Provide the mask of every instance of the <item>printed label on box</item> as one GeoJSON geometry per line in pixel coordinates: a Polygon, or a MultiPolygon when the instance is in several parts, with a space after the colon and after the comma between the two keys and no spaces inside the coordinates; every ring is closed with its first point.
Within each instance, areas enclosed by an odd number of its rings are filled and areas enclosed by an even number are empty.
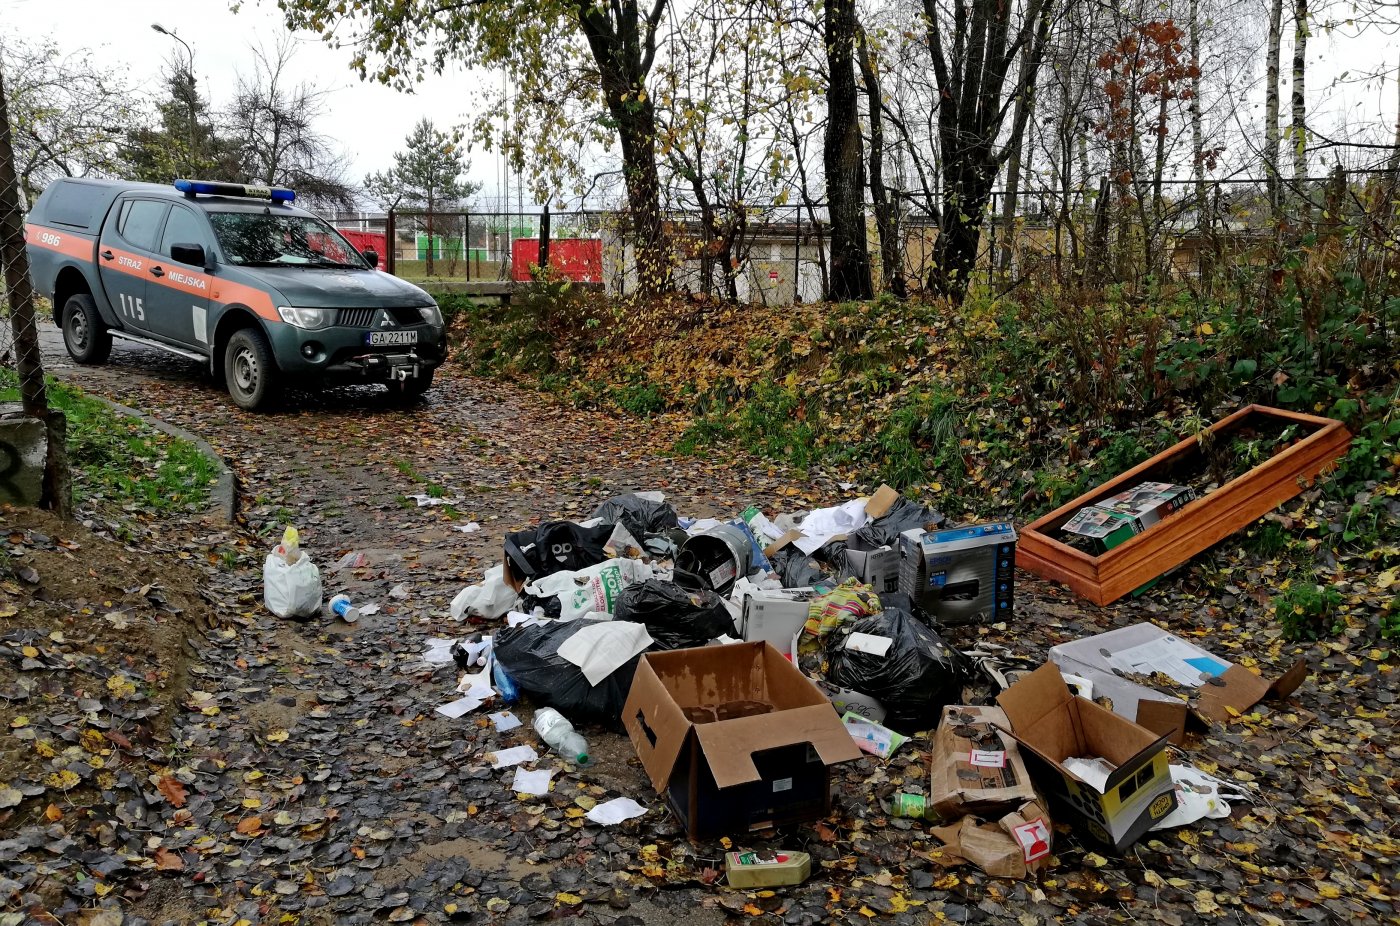
{"type": "Polygon", "coordinates": [[[790,776],[789,778],[779,779],[773,782],[772,790],[774,793],[791,790],[793,786],[793,780],[790,776]]]}
{"type": "Polygon", "coordinates": [[[1013,834],[1022,848],[1024,860],[1029,863],[1050,854],[1050,833],[1044,819],[1037,819],[1013,828],[1013,834]]]}
{"type": "Polygon", "coordinates": [[[970,753],[969,764],[975,767],[998,768],[1004,768],[1006,764],[1006,752],[1001,750],[989,751],[972,749],[970,753]]]}

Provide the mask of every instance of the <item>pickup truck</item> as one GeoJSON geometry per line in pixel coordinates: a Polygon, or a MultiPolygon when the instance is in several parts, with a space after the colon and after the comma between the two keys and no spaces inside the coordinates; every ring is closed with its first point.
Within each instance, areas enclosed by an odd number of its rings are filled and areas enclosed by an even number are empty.
{"type": "Polygon", "coordinates": [[[323,219],[294,206],[292,190],[180,179],[172,187],[134,182],[64,178],[54,181],[38,199],[25,225],[34,289],[50,298],[69,355],[80,364],[104,363],[115,338],[160,348],[202,363],[242,409],[256,409],[273,403],[286,380],[384,383],[398,396],[414,400],[431,386],[435,370],[446,357],[445,325],[435,301],[423,290],[377,270],[378,254],[359,252],[323,219]]]}

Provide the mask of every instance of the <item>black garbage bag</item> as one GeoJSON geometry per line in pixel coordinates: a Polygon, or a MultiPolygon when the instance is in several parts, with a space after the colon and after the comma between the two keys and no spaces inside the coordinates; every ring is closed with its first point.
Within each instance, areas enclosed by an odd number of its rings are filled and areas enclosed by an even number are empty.
{"type": "Polygon", "coordinates": [[[603,547],[611,534],[611,525],[602,524],[588,529],[571,521],[555,521],[524,530],[507,533],[504,548],[507,565],[512,573],[524,582],[529,583],[561,571],[575,571],[604,562],[609,558],[603,547]]]}
{"type": "Polygon", "coordinates": [[[585,619],[572,621],[518,626],[497,631],[493,641],[494,657],[519,689],[539,703],[556,708],[573,722],[593,721],[621,730],[621,715],[640,656],[633,658],[595,686],[590,685],[581,669],[559,656],[558,651],[562,644],[576,633],[599,622],[585,619]]]}
{"type": "Polygon", "coordinates": [[[828,577],[813,558],[804,554],[795,545],[789,545],[768,556],[774,571],[778,576],[784,588],[803,588],[812,586],[828,577]]]}
{"type": "Polygon", "coordinates": [[[849,534],[845,542],[850,548],[859,551],[871,551],[887,545],[898,545],[900,533],[908,530],[939,524],[944,520],[944,516],[934,509],[927,508],[901,496],[885,514],[849,534]]]}
{"type": "Polygon", "coordinates": [[[615,605],[614,616],[616,620],[643,623],[659,649],[666,650],[702,646],[722,634],[735,635],[735,629],[732,618],[719,595],[709,590],[687,590],[673,583],[655,579],[625,587],[615,605]]]}
{"type": "Polygon", "coordinates": [[[936,727],[944,705],[961,703],[961,689],[971,678],[971,667],[965,658],[946,644],[936,632],[914,617],[906,595],[881,595],[884,611],[841,626],[827,639],[828,681],[841,687],[854,689],[878,699],[889,710],[883,724],[901,733],[911,733],[936,727]],[[884,656],[847,648],[852,633],[861,633],[890,638],[893,642],[884,656]]]}
{"type": "Polygon", "coordinates": [[[603,503],[594,513],[594,518],[601,518],[603,523],[610,525],[620,523],[636,540],[643,541],[648,537],[678,527],[677,511],[668,503],[653,501],[634,494],[628,494],[615,497],[603,503]]]}

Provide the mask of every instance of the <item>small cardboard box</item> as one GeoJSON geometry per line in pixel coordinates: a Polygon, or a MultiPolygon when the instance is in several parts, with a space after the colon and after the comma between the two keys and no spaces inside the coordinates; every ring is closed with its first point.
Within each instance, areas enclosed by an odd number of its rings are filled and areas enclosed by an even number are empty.
{"type": "Polygon", "coordinates": [[[1080,510],[1061,528],[1065,533],[1087,538],[1096,553],[1103,553],[1118,546],[1179,510],[1196,498],[1196,491],[1190,487],[1158,482],[1148,482],[1119,493],[1080,510]]]}
{"type": "Polygon", "coordinates": [[[875,550],[863,551],[848,548],[845,552],[846,560],[852,575],[862,582],[871,586],[877,594],[893,593],[899,591],[900,566],[900,551],[888,544],[875,550]]]}
{"type": "Polygon", "coordinates": [[[784,589],[780,590],[762,590],[749,593],[744,598],[742,617],[742,639],[751,642],[769,641],[781,650],[787,650],[795,634],[802,630],[809,615],[810,603],[815,594],[809,589],[784,589]]]}
{"type": "Polygon", "coordinates": [[[1285,698],[1307,677],[1307,663],[1301,659],[1278,679],[1270,680],[1220,658],[1157,626],[1145,622],[1051,647],[1050,660],[1063,671],[1086,678],[1093,684],[1095,698],[1108,697],[1114,712],[1180,745],[1188,728],[1205,726],[1207,721],[1228,722],[1231,709],[1240,714],[1265,698],[1285,698]],[[1190,703],[1122,676],[1161,676],[1194,693],[1190,703]]]}
{"type": "Polygon", "coordinates": [[[1026,803],[1038,799],[1014,738],[1005,731],[1010,725],[1005,713],[997,707],[950,705],[945,707],[934,737],[930,763],[930,803],[944,820],[971,814],[987,819],[997,819],[1026,803]]]}
{"type": "Polygon", "coordinates": [[[863,756],[825,696],[779,651],[764,641],[644,654],[639,664],[621,717],[638,756],[658,793],[663,795],[693,840],[735,835],[772,826],[820,819],[830,808],[830,766],[863,756]]]}
{"type": "Polygon", "coordinates": [[[1106,847],[1121,852],[1175,808],[1177,800],[1165,750],[1168,737],[1159,736],[1094,703],[1071,694],[1055,664],[1047,663],[1009,687],[997,699],[1011,725],[1010,733],[1025,750],[1023,757],[1033,777],[1060,807],[1059,817],[1076,825],[1106,847]],[[1104,759],[1115,767],[1101,793],[1062,766],[1066,758],[1104,759]]]}

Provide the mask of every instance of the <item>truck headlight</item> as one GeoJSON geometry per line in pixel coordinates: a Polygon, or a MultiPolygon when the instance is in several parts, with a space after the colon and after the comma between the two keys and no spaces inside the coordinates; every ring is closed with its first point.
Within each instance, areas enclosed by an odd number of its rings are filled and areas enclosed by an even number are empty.
{"type": "Polygon", "coordinates": [[[435,327],[443,327],[444,323],[442,314],[437,304],[426,306],[421,306],[419,310],[425,322],[435,327]]]}
{"type": "Polygon", "coordinates": [[[278,311],[283,321],[296,327],[309,330],[320,329],[332,324],[336,310],[327,308],[314,308],[283,306],[279,306],[278,311]]]}

